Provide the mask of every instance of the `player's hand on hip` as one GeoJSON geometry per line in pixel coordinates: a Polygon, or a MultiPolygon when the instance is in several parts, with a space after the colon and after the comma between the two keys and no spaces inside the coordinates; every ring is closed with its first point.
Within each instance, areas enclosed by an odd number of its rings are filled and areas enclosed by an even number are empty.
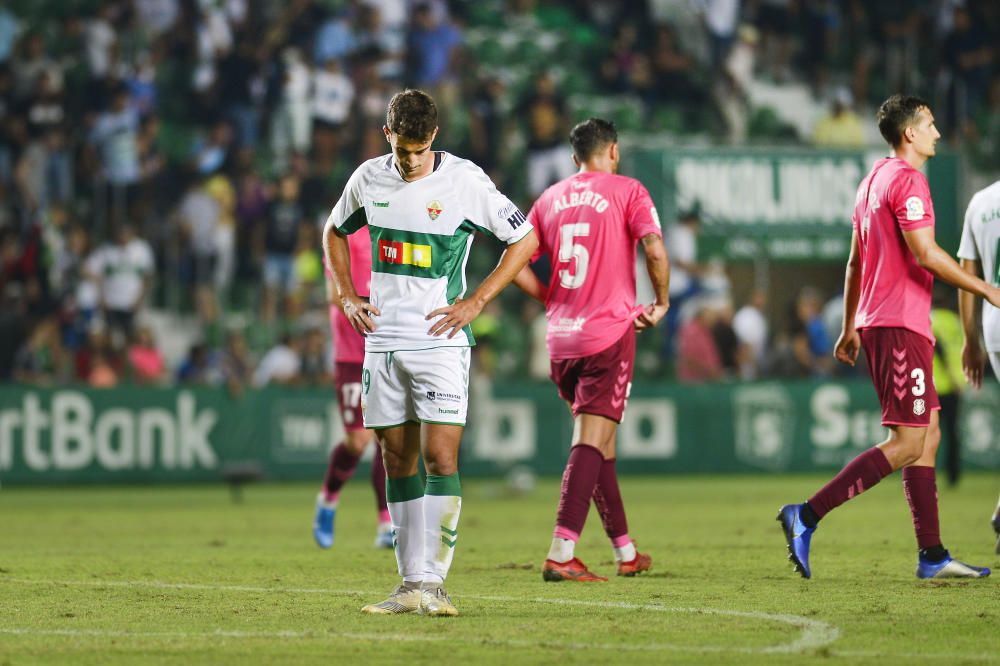
{"type": "Polygon", "coordinates": [[[370,315],[378,316],[381,314],[379,309],[366,300],[359,298],[354,299],[350,298],[345,298],[342,300],[344,313],[354,329],[358,332],[362,334],[373,332],[376,330],[376,326],[370,315]]]}
{"type": "Polygon", "coordinates": [[[962,364],[963,372],[970,385],[977,389],[981,387],[985,361],[985,356],[978,340],[974,340],[968,339],[964,344],[962,350],[962,364]]]}
{"type": "Polygon", "coordinates": [[[642,331],[648,328],[654,327],[665,315],[669,308],[669,303],[661,304],[654,303],[644,307],[643,310],[634,321],[633,324],[636,331],[642,331]]]}
{"type": "Polygon", "coordinates": [[[837,360],[847,365],[854,366],[860,350],[860,337],[856,330],[843,332],[838,339],[834,351],[834,355],[837,360]]]}
{"type": "Polygon", "coordinates": [[[428,331],[429,335],[438,336],[451,330],[447,337],[452,338],[474,319],[478,316],[482,309],[482,305],[477,305],[475,300],[464,300],[460,298],[450,305],[437,309],[426,315],[425,320],[430,320],[436,317],[440,317],[428,331]]]}

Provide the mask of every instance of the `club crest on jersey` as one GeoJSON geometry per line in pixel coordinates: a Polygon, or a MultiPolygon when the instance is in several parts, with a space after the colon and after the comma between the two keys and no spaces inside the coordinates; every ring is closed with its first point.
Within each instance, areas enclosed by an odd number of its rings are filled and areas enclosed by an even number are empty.
{"type": "Polygon", "coordinates": [[[430,202],[426,205],[426,209],[430,219],[433,221],[437,219],[443,211],[443,206],[439,200],[435,200],[430,202]]]}
{"type": "Polygon", "coordinates": [[[925,414],[926,408],[925,401],[919,398],[914,400],[913,405],[913,413],[918,416],[925,414]]]}

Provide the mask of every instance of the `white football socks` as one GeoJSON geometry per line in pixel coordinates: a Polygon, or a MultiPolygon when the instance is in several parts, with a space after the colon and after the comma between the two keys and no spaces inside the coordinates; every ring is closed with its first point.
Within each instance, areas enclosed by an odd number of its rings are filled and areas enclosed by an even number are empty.
{"type": "Polygon", "coordinates": [[[392,520],[392,526],[395,538],[395,552],[399,573],[405,582],[418,583],[424,579],[424,488],[418,475],[398,479],[387,479],[386,487],[389,513],[392,520]]]}
{"type": "Polygon", "coordinates": [[[561,563],[567,562],[573,559],[576,542],[569,539],[554,537],[551,544],[547,559],[561,563]]]}
{"type": "Polygon", "coordinates": [[[441,585],[446,578],[452,562],[458,538],[458,525],[462,502],[460,482],[458,472],[447,476],[428,475],[423,504],[424,528],[424,563],[423,574],[425,587],[441,585]]]}

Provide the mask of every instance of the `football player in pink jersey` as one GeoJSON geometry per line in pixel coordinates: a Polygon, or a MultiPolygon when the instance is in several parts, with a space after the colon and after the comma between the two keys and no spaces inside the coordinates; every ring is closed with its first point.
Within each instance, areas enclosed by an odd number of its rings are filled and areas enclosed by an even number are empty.
{"type": "Polygon", "coordinates": [[[784,505],[778,515],[794,567],[805,578],[812,576],[808,560],[811,538],[819,521],[833,509],[870,488],[901,467],[904,492],[912,514],[919,549],[917,578],[986,577],[990,569],[970,566],[952,558],[941,542],[935,476],[935,457],[940,439],[938,404],[932,373],[933,337],[930,326],[931,291],[934,277],[1000,305],[1000,290],[965,271],[934,241],[935,218],[927,180],[919,170],[934,153],[939,134],[927,102],[913,96],[893,95],[881,105],[876,116],[880,132],[891,147],[891,157],[878,160],[859,186],[853,217],[852,245],[845,276],[843,327],[833,353],[838,360],[853,367],[862,346],[867,356],[871,377],[882,407],[882,423],[889,428],[888,439],[855,458],[805,503],[784,505]]]}
{"type": "Polygon", "coordinates": [[[573,414],[574,428],[571,450],[565,469],[552,544],[543,568],[544,581],[607,581],[587,569],[573,554],[593,498],[613,547],[618,575],[632,576],[651,568],[651,556],[637,552],[630,538],[615,468],[616,429],[623,416],[633,373],[636,332],[656,325],[669,309],[669,264],[655,207],[645,187],[635,179],[618,175],[619,148],[615,126],[606,120],[592,118],[574,127],[569,137],[579,172],[547,189],[534,204],[528,216],[540,240],[535,260],[544,252],[553,260],[551,284],[544,286],[527,266],[514,281],[527,293],[545,304],[548,323],[547,344],[551,360],[551,377],[573,414]],[[635,252],[638,241],[644,248],[648,272],[655,291],[655,303],[636,306],[635,252]]]}
{"type": "MultiPolygon", "coordinates": [[[[313,530],[314,539],[321,548],[327,549],[333,545],[335,534],[335,516],[342,487],[352,476],[365,449],[370,443],[374,443],[375,453],[372,461],[371,480],[375,493],[378,516],[378,523],[375,546],[379,548],[393,548],[393,540],[386,496],[386,477],[381,450],[372,430],[364,428],[361,407],[362,381],[362,366],[364,359],[364,337],[353,328],[338,305],[340,301],[327,268],[327,291],[331,329],[334,343],[336,392],[346,437],[332,450],[321,490],[317,499],[313,530]]],[[[369,234],[366,228],[350,237],[349,245],[354,282],[366,298],[370,288],[372,259],[369,234]]]]}

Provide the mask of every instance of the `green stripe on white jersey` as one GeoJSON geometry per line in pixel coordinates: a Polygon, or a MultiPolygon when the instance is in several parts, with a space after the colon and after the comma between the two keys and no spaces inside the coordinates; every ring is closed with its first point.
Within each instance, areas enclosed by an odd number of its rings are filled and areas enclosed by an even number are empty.
{"type": "Polygon", "coordinates": [[[424,318],[434,310],[452,303],[466,292],[465,268],[475,231],[486,233],[508,244],[519,241],[532,227],[513,203],[498,190],[482,170],[470,161],[442,152],[437,170],[414,182],[403,181],[390,154],[364,162],[352,175],[342,196],[329,216],[327,224],[348,235],[368,224],[371,233],[373,266],[370,300],[382,313],[374,318],[376,331],[367,335],[366,350],[378,352],[412,350],[446,346],[470,346],[475,344],[469,327],[453,338],[427,335],[432,323],[424,318]]]}

